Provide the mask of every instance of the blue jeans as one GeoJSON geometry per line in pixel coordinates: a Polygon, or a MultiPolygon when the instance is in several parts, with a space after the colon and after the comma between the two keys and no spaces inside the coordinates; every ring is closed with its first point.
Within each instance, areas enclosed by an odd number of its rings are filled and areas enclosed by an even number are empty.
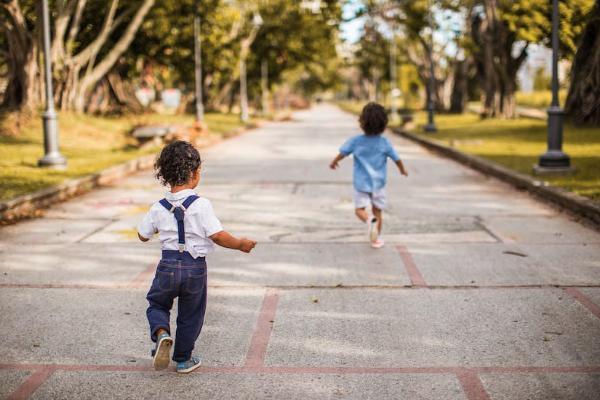
{"type": "Polygon", "coordinates": [[[181,256],[176,255],[177,252],[163,252],[163,257],[157,267],[156,274],[146,298],[149,303],[147,313],[152,341],[156,342],[157,338],[156,332],[160,329],[164,329],[170,333],[170,312],[175,298],[179,296],[177,323],[173,360],[177,362],[186,361],[190,359],[197,339],[202,329],[206,307],[207,295],[207,269],[204,257],[193,259],[189,253],[185,253],[181,256]]]}

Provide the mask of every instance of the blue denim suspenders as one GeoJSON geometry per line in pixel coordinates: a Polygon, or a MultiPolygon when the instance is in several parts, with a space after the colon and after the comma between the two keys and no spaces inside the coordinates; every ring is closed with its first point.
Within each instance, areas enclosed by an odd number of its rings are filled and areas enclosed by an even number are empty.
{"type": "Polygon", "coordinates": [[[169,212],[173,213],[175,218],[177,222],[178,234],[178,245],[179,253],[183,253],[185,250],[185,235],[184,220],[185,212],[190,206],[193,202],[200,197],[196,195],[191,195],[184,200],[181,206],[175,206],[165,199],[160,200],[159,203],[169,211],[169,212]]]}

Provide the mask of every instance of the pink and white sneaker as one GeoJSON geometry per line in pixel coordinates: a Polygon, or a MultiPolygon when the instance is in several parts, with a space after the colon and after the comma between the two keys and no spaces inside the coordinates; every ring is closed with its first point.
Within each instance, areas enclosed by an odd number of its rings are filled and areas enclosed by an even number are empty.
{"type": "Polygon", "coordinates": [[[383,239],[379,238],[378,237],[375,241],[371,242],[371,247],[377,249],[379,249],[383,247],[385,243],[384,243],[383,239]]]}

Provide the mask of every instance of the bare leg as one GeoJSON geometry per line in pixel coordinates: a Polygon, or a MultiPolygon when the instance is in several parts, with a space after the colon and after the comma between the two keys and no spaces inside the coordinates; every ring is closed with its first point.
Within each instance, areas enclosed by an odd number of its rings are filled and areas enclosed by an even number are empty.
{"type": "Polygon", "coordinates": [[[368,220],[369,216],[365,208],[358,208],[354,210],[356,215],[362,222],[366,223],[368,220]]]}
{"type": "Polygon", "coordinates": [[[372,206],[372,211],[375,218],[377,218],[378,224],[378,232],[381,233],[382,229],[383,218],[382,214],[382,210],[374,206],[372,206]]]}

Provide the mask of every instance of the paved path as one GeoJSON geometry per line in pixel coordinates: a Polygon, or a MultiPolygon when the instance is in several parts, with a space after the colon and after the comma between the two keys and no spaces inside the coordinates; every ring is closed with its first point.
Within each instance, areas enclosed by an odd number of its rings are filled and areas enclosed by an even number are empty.
{"type": "Polygon", "coordinates": [[[206,324],[198,345],[205,367],[185,379],[172,372],[155,373],[150,366],[144,298],[159,254],[157,243],[139,244],[133,229],[150,203],[161,197],[161,189],[148,171],[50,209],[45,217],[0,229],[0,397],[27,398],[131,398],[418,399],[597,399],[600,392],[600,235],[510,188],[398,138],[391,138],[411,171],[407,180],[392,171],[388,190],[390,205],[385,224],[386,247],[375,251],[366,244],[366,228],[354,219],[351,198],[351,161],[334,173],[326,167],[344,138],[356,132],[355,118],[325,105],[296,114],[294,122],[272,124],[204,151],[204,175],[199,192],[210,198],[227,229],[256,238],[260,243],[252,255],[222,250],[209,257],[209,303],[206,324]]]}

